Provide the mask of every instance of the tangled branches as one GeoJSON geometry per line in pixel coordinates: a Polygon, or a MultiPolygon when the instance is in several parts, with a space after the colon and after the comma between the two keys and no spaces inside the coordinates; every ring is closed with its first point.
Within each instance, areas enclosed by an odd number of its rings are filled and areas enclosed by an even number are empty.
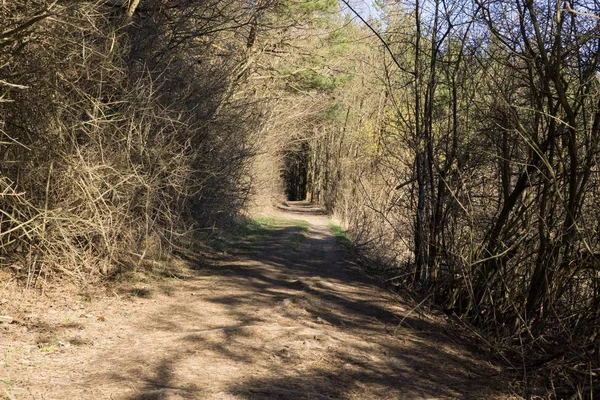
{"type": "Polygon", "coordinates": [[[0,166],[0,264],[28,276],[28,285],[56,271],[77,279],[110,274],[119,269],[132,267],[149,257],[163,257],[172,247],[181,245],[191,230],[213,226],[237,213],[250,191],[245,165],[253,152],[247,138],[260,121],[260,110],[247,96],[234,96],[236,87],[243,84],[243,71],[249,63],[245,45],[248,27],[238,21],[249,11],[231,2],[201,2],[170,9],[140,9],[139,14],[129,16],[126,10],[99,2],[64,3],[42,1],[12,2],[0,9],[5,25],[0,28],[0,166]],[[219,10],[213,19],[205,19],[207,10],[219,10]],[[122,29],[130,16],[133,24],[122,29]]]}

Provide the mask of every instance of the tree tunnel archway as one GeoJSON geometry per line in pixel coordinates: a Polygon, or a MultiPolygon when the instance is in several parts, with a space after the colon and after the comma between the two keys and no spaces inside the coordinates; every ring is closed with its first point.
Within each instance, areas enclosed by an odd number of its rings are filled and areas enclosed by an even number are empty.
{"type": "Polygon", "coordinates": [[[307,200],[308,186],[309,148],[308,143],[304,142],[295,148],[287,150],[284,156],[284,168],[282,176],[284,181],[286,200],[293,201],[307,200]]]}

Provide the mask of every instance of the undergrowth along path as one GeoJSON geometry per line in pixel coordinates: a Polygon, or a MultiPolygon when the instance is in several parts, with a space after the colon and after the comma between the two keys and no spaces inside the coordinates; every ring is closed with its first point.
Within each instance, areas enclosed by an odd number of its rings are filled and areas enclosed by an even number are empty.
{"type": "Polygon", "coordinates": [[[34,315],[27,315],[27,305],[20,310],[20,324],[3,325],[1,348],[0,396],[10,399],[412,399],[439,398],[509,398],[509,390],[501,386],[500,368],[468,348],[443,318],[416,309],[358,269],[342,243],[332,234],[328,218],[316,208],[304,203],[292,203],[281,209],[252,221],[221,246],[225,250],[208,262],[190,262],[187,273],[173,274],[172,279],[155,282],[133,282],[118,295],[50,303],[34,315]]]}

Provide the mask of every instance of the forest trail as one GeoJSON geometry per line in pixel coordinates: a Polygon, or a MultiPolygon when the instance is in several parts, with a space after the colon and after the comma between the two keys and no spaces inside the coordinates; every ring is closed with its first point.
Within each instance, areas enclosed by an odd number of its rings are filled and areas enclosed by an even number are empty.
{"type": "Polygon", "coordinates": [[[328,218],[309,205],[299,203],[270,214],[270,225],[254,232],[230,254],[222,254],[208,265],[194,265],[188,276],[157,283],[136,283],[127,296],[122,294],[95,299],[67,299],[49,304],[34,316],[26,314],[28,303],[23,299],[19,324],[0,324],[0,397],[11,399],[408,399],[441,398],[509,398],[509,389],[502,387],[498,367],[467,349],[443,317],[429,316],[409,306],[398,296],[384,289],[353,266],[345,249],[331,233],[328,218]]]}

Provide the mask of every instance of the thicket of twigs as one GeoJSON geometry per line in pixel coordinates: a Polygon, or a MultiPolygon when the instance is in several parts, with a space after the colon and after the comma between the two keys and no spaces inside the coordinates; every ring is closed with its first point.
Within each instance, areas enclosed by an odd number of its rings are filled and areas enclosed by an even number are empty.
{"type": "Polygon", "coordinates": [[[70,2],[37,0],[3,2],[0,6],[0,266],[15,270],[32,285],[56,271],[77,279],[87,279],[138,266],[146,259],[166,256],[173,247],[184,246],[191,232],[206,232],[236,214],[244,204],[250,189],[247,161],[253,150],[249,138],[260,122],[260,108],[241,89],[250,60],[247,39],[256,9],[249,9],[240,2],[216,1],[180,2],[141,1],[133,2],[137,9],[128,9],[129,2],[107,1],[70,2]]]}
{"type": "Polygon", "coordinates": [[[331,99],[318,118],[313,118],[304,137],[309,147],[309,193],[343,220],[355,238],[357,248],[380,264],[388,266],[393,282],[409,285],[448,312],[479,327],[482,340],[511,363],[511,369],[530,387],[563,398],[591,397],[600,391],[600,209],[599,174],[600,138],[599,21],[597,4],[588,2],[472,1],[387,2],[380,14],[383,22],[371,20],[374,33],[359,20],[356,25],[340,23],[333,29],[314,28],[320,39],[317,54],[329,51],[331,56],[320,65],[306,61],[319,78],[298,72],[290,85],[305,99],[319,95],[331,99]],[[335,89],[318,84],[349,73],[353,78],[335,89]],[[340,52],[339,42],[351,44],[340,52]],[[335,38],[327,48],[326,37],[335,38]]]}

